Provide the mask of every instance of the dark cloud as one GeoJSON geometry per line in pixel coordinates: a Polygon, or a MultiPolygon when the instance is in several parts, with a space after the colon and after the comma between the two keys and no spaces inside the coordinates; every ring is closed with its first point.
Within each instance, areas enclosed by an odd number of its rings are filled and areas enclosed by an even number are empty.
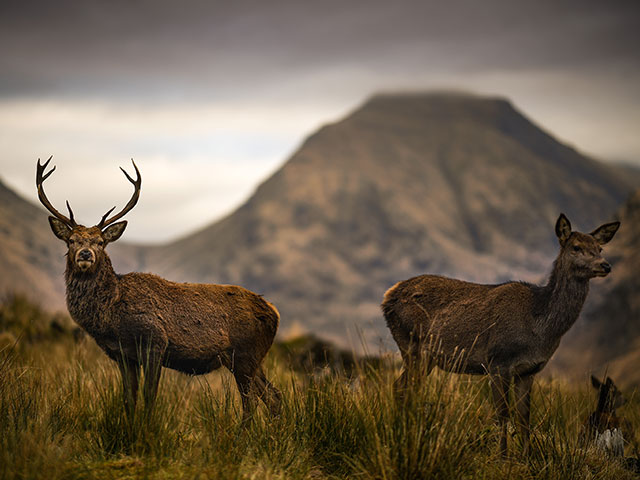
{"type": "Polygon", "coordinates": [[[236,2],[198,1],[125,1],[71,0],[49,1],[3,1],[0,8],[0,91],[4,96],[44,94],[182,98],[239,94],[245,89],[265,88],[299,75],[324,69],[355,67],[377,72],[461,73],[482,71],[553,68],[580,68],[639,69],[640,18],[637,1],[514,2],[509,0],[432,2],[344,1],[303,2],[289,1],[270,2],[253,0],[236,2]]]}

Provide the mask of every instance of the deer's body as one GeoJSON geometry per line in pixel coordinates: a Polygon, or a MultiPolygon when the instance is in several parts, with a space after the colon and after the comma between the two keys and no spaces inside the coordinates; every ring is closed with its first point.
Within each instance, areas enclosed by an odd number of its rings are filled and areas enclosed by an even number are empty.
{"type": "Polygon", "coordinates": [[[561,337],[576,320],[588,291],[588,282],[571,282],[563,288],[556,279],[543,287],[520,282],[512,282],[495,285],[477,284],[439,276],[423,275],[398,283],[385,294],[383,308],[388,325],[396,342],[403,351],[409,349],[412,342],[433,343],[429,355],[440,368],[471,374],[484,374],[493,373],[514,376],[523,376],[540,372],[558,346],[561,337]],[[563,302],[563,309],[553,309],[556,302],[563,302]]]}
{"type": "Polygon", "coordinates": [[[235,357],[262,359],[270,348],[278,326],[279,317],[276,309],[258,295],[241,287],[229,285],[183,284],[168,281],[155,275],[142,273],[115,274],[107,258],[105,264],[95,276],[101,279],[76,275],[67,268],[67,305],[72,318],[95,339],[97,344],[116,362],[124,355],[134,359],[143,340],[143,350],[151,346],[164,352],[162,356],[163,366],[189,374],[205,374],[223,365],[231,367],[235,357]]]}
{"type": "Polygon", "coordinates": [[[134,411],[137,396],[140,366],[145,370],[144,395],[148,409],[154,404],[162,366],[193,375],[203,374],[224,366],[233,373],[242,399],[244,419],[248,419],[256,393],[275,414],[279,410],[280,393],[265,377],[261,364],[273,341],[279,324],[279,314],[275,307],[258,295],[239,286],[175,283],[151,274],[141,273],[116,274],[105,249],[108,243],[116,241],[124,231],[127,221],[114,223],[137,204],[141,182],[140,173],[135,181],[124,172],[135,187],[134,195],[122,212],[108,219],[109,211],[95,227],[85,227],[76,223],[69,207],[70,218],[61,214],[49,203],[41,184],[52,172],[44,174],[48,161],[43,165],[38,164],[36,179],[40,200],[54,216],[48,217],[54,234],[68,245],[65,277],[67,304],[70,315],[118,365],[122,374],[126,408],[131,415],[134,411]]]}
{"type": "Polygon", "coordinates": [[[611,268],[600,255],[600,245],[608,242],[617,230],[619,223],[606,224],[590,234],[574,232],[565,216],[561,214],[555,229],[562,246],[546,286],[539,286],[521,282],[511,282],[495,285],[484,285],[432,275],[422,275],[398,283],[385,293],[382,308],[388,327],[402,354],[404,369],[395,386],[399,394],[404,394],[412,382],[417,382],[423,373],[428,374],[435,364],[445,370],[461,373],[491,375],[493,395],[503,432],[501,447],[506,453],[506,421],[509,415],[508,398],[511,380],[515,381],[516,407],[519,422],[527,448],[529,435],[530,393],[534,375],[542,370],[557,348],[562,337],[577,319],[588,293],[590,279],[596,276],[606,276],[611,268]]]}

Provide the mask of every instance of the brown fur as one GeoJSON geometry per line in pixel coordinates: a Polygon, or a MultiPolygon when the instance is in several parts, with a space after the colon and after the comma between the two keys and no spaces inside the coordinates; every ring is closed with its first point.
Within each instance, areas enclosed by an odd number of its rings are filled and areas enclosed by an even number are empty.
{"type": "Polygon", "coordinates": [[[421,374],[430,372],[434,365],[448,371],[472,374],[486,374],[492,377],[493,396],[502,429],[501,449],[506,452],[506,422],[509,415],[508,394],[511,381],[515,379],[516,409],[526,450],[529,437],[530,392],[534,375],[544,367],[558,346],[561,338],[577,319],[588,292],[588,281],[595,276],[606,276],[611,268],[600,255],[600,245],[608,242],[619,228],[619,222],[604,225],[590,234],[572,232],[568,219],[562,214],[555,225],[561,248],[547,286],[538,286],[520,282],[512,282],[496,285],[483,285],[432,275],[423,275],[398,283],[385,293],[382,308],[388,327],[402,354],[404,369],[396,384],[398,395],[402,397],[411,383],[418,381],[421,374]]]}
{"type": "MultiPolygon", "coordinates": [[[[233,373],[242,398],[244,418],[248,418],[256,393],[275,414],[279,410],[280,394],[265,377],[261,364],[274,339],[279,324],[279,314],[275,307],[258,295],[239,286],[202,284],[175,283],[151,274],[141,273],[116,274],[104,247],[116,240],[124,233],[127,221],[109,224],[111,220],[121,217],[122,213],[93,227],[78,226],[72,218],[66,218],[50,206],[41,185],[49,174],[42,176],[45,166],[38,165],[37,183],[42,202],[56,215],[48,218],[55,235],[66,242],[68,247],[65,277],[67,306],[72,317],[120,367],[123,379],[126,408],[131,414],[135,408],[140,366],[146,371],[143,394],[147,408],[151,408],[155,399],[162,366],[193,375],[204,374],[223,366],[233,373]]],[[[132,208],[139,192],[140,177],[133,200],[128,208],[132,208]]]]}

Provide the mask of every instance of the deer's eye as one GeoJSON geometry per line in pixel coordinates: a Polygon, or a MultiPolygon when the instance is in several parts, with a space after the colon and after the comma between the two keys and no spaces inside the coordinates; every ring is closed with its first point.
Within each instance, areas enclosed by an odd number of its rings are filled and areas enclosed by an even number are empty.
{"type": "Polygon", "coordinates": [[[582,251],[581,247],[576,245],[577,246],[573,246],[573,251],[577,253],[577,252],[581,252],[582,251]]]}
{"type": "Polygon", "coordinates": [[[104,245],[104,241],[101,239],[97,241],[97,245],[101,247],[104,245]]]}
{"type": "Polygon", "coordinates": [[[70,238],[68,242],[69,242],[70,245],[72,245],[76,242],[75,239],[71,238],[70,238]]]}

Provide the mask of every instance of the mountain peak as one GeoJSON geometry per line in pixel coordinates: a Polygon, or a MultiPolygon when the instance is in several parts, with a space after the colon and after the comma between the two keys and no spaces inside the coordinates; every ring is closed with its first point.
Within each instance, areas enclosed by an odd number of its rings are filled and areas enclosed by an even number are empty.
{"type": "Polygon", "coordinates": [[[392,118],[405,117],[425,121],[431,118],[436,120],[493,121],[505,117],[509,120],[514,114],[520,115],[506,98],[498,97],[488,97],[460,91],[429,91],[425,92],[405,92],[399,93],[385,92],[374,95],[368,100],[353,114],[352,118],[358,119],[363,116],[377,116],[377,118],[384,118],[387,123],[392,118]]]}

